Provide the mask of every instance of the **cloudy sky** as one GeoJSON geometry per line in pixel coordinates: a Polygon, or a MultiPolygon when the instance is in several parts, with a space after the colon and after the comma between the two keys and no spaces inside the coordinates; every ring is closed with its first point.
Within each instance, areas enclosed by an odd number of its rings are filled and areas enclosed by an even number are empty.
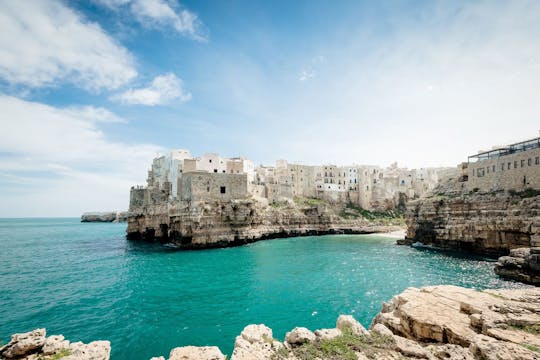
{"type": "Polygon", "coordinates": [[[35,216],[79,216],[83,211],[127,209],[130,185],[143,183],[151,158],[172,148],[187,148],[195,154],[217,152],[227,156],[245,155],[259,163],[270,164],[280,158],[306,163],[367,164],[387,165],[394,161],[406,167],[453,166],[480,149],[538,136],[540,117],[540,1],[361,1],[145,0],[0,0],[0,217],[35,216]]]}

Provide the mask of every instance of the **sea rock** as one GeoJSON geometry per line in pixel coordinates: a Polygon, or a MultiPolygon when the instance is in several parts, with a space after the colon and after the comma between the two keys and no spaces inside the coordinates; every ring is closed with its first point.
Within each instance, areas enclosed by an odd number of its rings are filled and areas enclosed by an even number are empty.
{"type": "Polygon", "coordinates": [[[292,331],[287,333],[285,339],[286,342],[291,345],[301,345],[305,343],[312,342],[316,340],[316,335],[308,329],[304,327],[295,327],[292,331]]]}
{"type": "Polygon", "coordinates": [[[218,347],[212,346],[201,347],[191,346],[187,346],[183,347],[178,347],[173,349],[170,353],[169,360],[225,360],[226,356],[222,354],[218,347]]]}
{"type": "Polygon", "coordinates": [[[359,335],[362,336],[366,336],[370,334],[368,332],[353,316],[349,315],[340,315],[337,320],[336,327],[342,331],[346,328],[350,328],[353,334],[359,335]]]}
{"type": "Polygon", "coordinates": [[[111,347],[109,341],[96,341],[86,344],[79,342],[71,343],[64,339],[63,335],[54,335],[46,337],[46,329],[37,329],[27,333],[12,335],[10,342],[0,349],[0,359],[38,360],[43,359],[47,359],[61,353],[62,360],[109,360],[111,347]]]}
{"type": "Polygon", "coordinates": [[[126,222],[128,217],[128,212],[85,212],[81,217],[81,222],[126,222]]]}
{"type": "Polygon", "coordinates": [[[240,335],[236,337],[235,344],[231,360],[244,360],[267,359],[271,359],[274,354],[281,348],[283,347],[283,344],[275,340],[271,329],[262,324],[258,325],[250,325],[246,326],[240,335]]]}
{"type": "Polygon", "coordinates": [[[15,358],[19,358],[36,352],[42,348],[45,343],[46,329],[38,329],[25,333],[21,333],[15,334],[11,336],[11,341],[6,345],[0,349],[0,357],[9,358],[7,359],[15,358]]]}
{"type": "Polygon", "coordinates": [[[87,344],[80,342],[71,343],[69,347],[71,354],[62,358],[64,360],[108,360],[110,357],[111,346],[109,341],[94,341],[87,344]]]}
{"type": "Polygon", "coordinates": [[[46,338],[42,349],[42,353],[45,355],[52,355],[58,353],[62,350],[65,349],[69,349],[70,343],[70,342],[64,339],[64,336],[60,335],[54,335],[46,338]]]}
{"type": "Polygon", "coordinates": [[[495,273],[502,277],[538,286],[540,286],[540,247],[535,247],[533,248],[519,248],[510,250],[510,254],[499,258],[494,268],[495,273]]]}

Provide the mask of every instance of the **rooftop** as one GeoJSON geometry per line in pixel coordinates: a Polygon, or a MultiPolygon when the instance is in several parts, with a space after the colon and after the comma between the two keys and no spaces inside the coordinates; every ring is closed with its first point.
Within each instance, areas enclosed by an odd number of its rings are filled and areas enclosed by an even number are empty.
{"type": "Polygon", "coordinates": [[[540,137],[508,145],[504,147],[498,148],[472,155],[468,157],[468,163],[473,162],[491,159],[500,157],[536,148],[540,148],[540,137]]]}

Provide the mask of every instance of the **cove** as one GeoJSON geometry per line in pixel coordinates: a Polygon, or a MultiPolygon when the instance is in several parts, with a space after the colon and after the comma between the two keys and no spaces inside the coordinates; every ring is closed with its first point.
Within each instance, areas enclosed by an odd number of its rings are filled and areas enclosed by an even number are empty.
{"type": "Polygon", "coordinates": [[[167,355],[173,347],[188,345],[218,345],[224,353],[231,353],[235,338],[248,323],[263,323],[274,329],[274,336],[280,339],[295,326],[303,326],[313,329],[334,326],[338,314],[353,314],[366,328],[385,300],[409,287],[442,284],[451,284],[480,289],[518,287],[523,285],[499,279],[492,271],[493,262],[480,258],[395,245],[395,240],[379,235],[335,235],[291,238],[263,241],[241,247],[195,251],[177,251],[152,243],[125,241],[125,224],[95,223],[80,224],[79,219],[0,219],[0,341],[6,342],[12,333],[28,331],[38,327],[46,327],[50,334],[63,334],[72,341],[110,340],[112,345],[112,359],[148,359],[152,356],[167,355]]]}

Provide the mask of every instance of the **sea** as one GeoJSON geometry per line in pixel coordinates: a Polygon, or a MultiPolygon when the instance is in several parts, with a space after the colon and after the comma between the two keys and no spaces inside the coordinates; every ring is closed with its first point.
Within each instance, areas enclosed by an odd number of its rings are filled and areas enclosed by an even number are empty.
{"type": "Polygon", "coordinates": [[[339,314],[351,314],[367,328],[381,308],[381,304],[407,288],[441,284],[450,284],[479,289],[524,287],[517,283],[500,279],[493,272],[494,259],[468,256],[457,253],[395,245],[395,239],[379,235],[337,235],[300,237],[261,241],[246,246],[219,249],[182,251],[155,243],[125,240],[126,223],[81,223],[78,218],[27,218],[23,219],[0,219],[0,342],[7,343],[11,334],[29,331],[36,328],[46,328],[49,335],[62,334],[71,341],[110,340],[112,347],[111,359],[148,359],[153,356],[168,355],[172,347],[217,345],[224,354],[231,355],[236,337],[247,324],[264,324],[273,329],[274,337],[282,341],[286,332],[299,325],[313,330],[334,327],[339,314]]]}

